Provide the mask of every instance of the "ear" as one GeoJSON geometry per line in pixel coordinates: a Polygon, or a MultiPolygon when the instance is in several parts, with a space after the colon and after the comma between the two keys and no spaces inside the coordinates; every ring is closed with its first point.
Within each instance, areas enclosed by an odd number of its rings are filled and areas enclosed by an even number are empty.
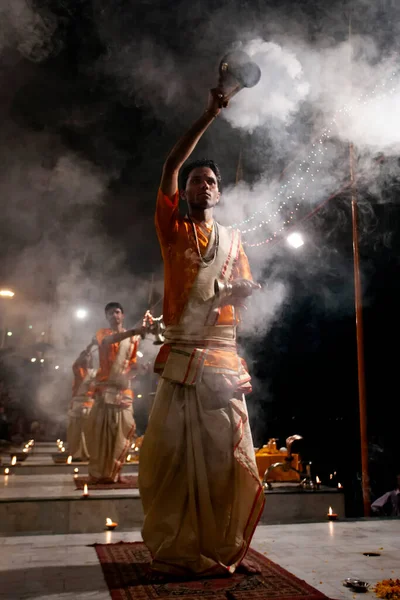
{"type": "Polygon", "coordinates": [[[180,193],[180,196],[181,200],[186,201],[187,199],[187,198],[185,190],[181,189],[179,193],[180,193]]]}
{"type": "Polygon", "coordinates": [[[218,192],[217,197],[216,204],[218,204],[220,200],[221,196],[221,192],[218,192]]]}

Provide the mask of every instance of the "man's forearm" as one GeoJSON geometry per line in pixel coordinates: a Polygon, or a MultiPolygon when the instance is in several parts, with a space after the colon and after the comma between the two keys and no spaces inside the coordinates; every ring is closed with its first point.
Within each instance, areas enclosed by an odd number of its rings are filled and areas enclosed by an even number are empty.
{"type": "Polygon", "coordinates": [[[200,117],[180,139],[175,145],[171,151],[165,162],[164,169],[179,171],[180,168],[192,153],[204,133],[218,114],[207,109],[200,117]]]}
{"type": "Polygon", "coordinates": [[[138,330],[134,329],[129,329],[129,330],[122,332],[113,334],[104,338],[102,343],[107,344],[119,343],[125,339],[136,335],[140,335],[142,333],[138,330]]]}
{"type": "Polygon", "coordinates": [[[73,369],[81,367],[83,363],[84,363],[91,351],[91,348],[97,344],[93,340],[80,354],[75,361],[73,365],[73,369]]]}
{"type": "Polygon", "coordinates": [[[204,133],[219,113],[222,105],[221,97],[217,94],[217,90],[212,90],[210,96],[207,110],[201,115],[184,135],[179,140],[175,145],[168,156],[164,164],[161,182],[160,186],[163,193],[167,196],[172,197],[175,193],[178,187],[178,174],[180,169],[183,164],[190,156],[204,133]]]}

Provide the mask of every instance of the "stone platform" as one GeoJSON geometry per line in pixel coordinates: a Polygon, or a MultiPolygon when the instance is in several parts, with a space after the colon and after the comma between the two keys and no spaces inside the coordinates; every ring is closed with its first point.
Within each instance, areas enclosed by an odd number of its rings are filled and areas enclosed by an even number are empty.
{"type": "MultiPolygon", "coordinates": [[[[84,463],[74,463],[70,465],[56,465],[52,462],[50,454],[54,451],[54,445],[47,446],[37,444],[34,451],[23,463],[10,468],[10,475],[4,476],[4,456],[0,474],[0,535],[44,534],[96,533],[104,530],[107,516],[119,523],[118,530],[127,530],[140,527],[144,518],[138,489],[89,490],[89,498],[82,498],[82,491],[75,489],[73,474],[74,468],[79,467],[79,474],[86,474],[88,465],[84,463]]],[[[327,521],[327,513],[330,505],[341,519],[345,517],[343,490],[323,487],[319,490],[312,491],[300,490],[297,485],[279,484],[275,483],[273,490],[266,492],[266,504],[261,520],[262,524],[296,523],[327,521]]],[[[124,465],[123,474],[137,472],[138,466],[131,463],[124,465]]]]}
{"type": "MultiPolygon", "coordinates": [[[[336,523],[323,523],[257,526],[251,545],[253,548],[317,589],[328,598],[340,600],[354,600],[357,596],[352,590],[343,586],[343,580],[348,577],[357,578],[371,583],[370,591],[363,598],[370,600],[377,600],[372,586],[379,580],[398,577],[400,570],[400,519],[386,520],[375,518],[371,520],[349,521],[340,521],[336,523]],[[375,552],[378,556],[365,556],[366,552],[375,552]]],[[[94,547],[95,543],[108,543],[141,541],[139,530],[117,531],[69,535],[14,536],[2,538],[0,548],[0,600],[110,600],[111,596],[104,579],[102,570],[94,547]]]]}

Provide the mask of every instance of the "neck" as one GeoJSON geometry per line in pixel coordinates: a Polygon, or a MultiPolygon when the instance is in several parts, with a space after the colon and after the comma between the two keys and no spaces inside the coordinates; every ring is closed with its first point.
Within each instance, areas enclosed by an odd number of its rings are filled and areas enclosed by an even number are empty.
{"type": "Polygon", "coordinates": [[[213,220],[213,208],[202,209],[189,207],[189,216],[194,220],[199,223],[207,223],[213,220]]]}
{"type": "Polygon", "coordinates": [[[113,332],[116,333],[120,333],[124,331],[123,325],[121,324],[119,325],[115,325],[117,326],[112,327],[113,332]]]}

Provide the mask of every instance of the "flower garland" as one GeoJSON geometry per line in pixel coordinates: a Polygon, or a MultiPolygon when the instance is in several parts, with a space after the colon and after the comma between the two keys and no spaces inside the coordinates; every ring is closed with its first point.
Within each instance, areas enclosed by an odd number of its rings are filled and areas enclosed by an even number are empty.
{"type": "Polygon", "coordinates": [[[390,600],[400,600],[400,579],[386,579],[377,583],[374,590],[376,594],[379,598],[390,600]]]}

